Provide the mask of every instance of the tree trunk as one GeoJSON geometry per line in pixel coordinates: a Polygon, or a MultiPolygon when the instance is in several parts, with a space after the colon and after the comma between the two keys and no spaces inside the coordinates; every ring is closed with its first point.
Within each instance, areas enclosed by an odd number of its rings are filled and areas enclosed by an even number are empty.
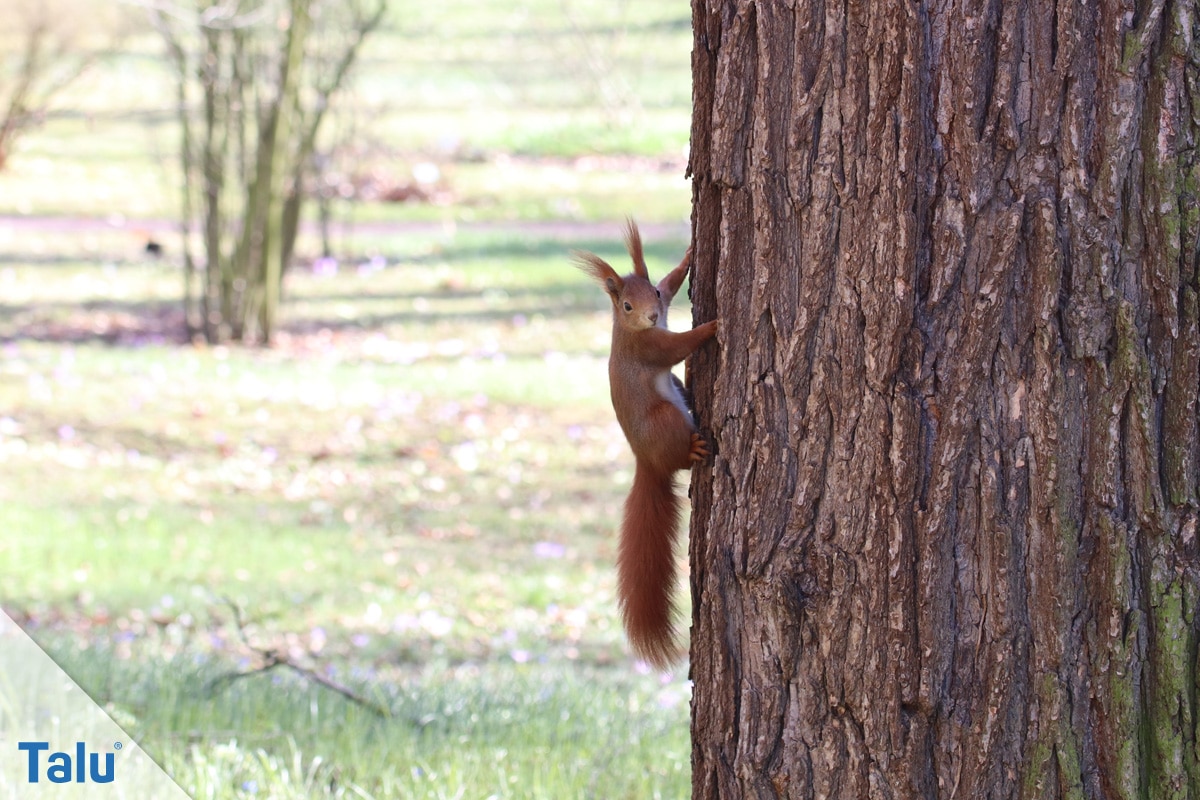
{"type": "MultiPolygon", "coordinates": [[[[270,129],[273,138],[268,153],[271,160],[270,174],[266,189],[267,193],[265,224],[265,246],[263,252],[262,304],[260,309],[259,326],[264,342],[269,343],[273,334],[282,282],[284,252],[291,253],[292,245],[283,241],[288,189],[285,184],[293,175],[288,165],[296,160],[290,151],[293,121],[297,113],[300,79],[299,75],[303,60],[305,42],[309,29],[309,0],[290,0],[290,15],[285,56],[281,64],[278,93],[278,104],[270,129]]],[[[301,187],[296,185],[295,191],[300,193],[301,187]]]]}
{"type": "MultiPolygon", "coordinates": [[[[276,327],[284,273],[293,253],[301,216],[304,181],[325,115],[350,72],[366,36],[380,24],[387,11],[387,0],[320,2],[316,0],[277,0],[269,5],[200,1],[192,15],[177,6],[150,9],[150,21],[165,39],[177,71],[182,150],[184,231],[190,230],[192,209],[203,214],[201,230],[205,254],[199,303],[205,337],[210,342],[253,339],[268,345],[276,327]],[[185,100],[195,92],[202,101],[197,114],[185,100]]],[[[185,247],[185,312],[193,325],[192,275],[196,268],[188,243],[185,247]]]]}
{"type": "MultiPolygon", "coordinates": [[[[216,31],[206,29],[204,33],[205,51],[200,67],[201,83],[203,88],[204,136],[200,160],[203,216],[203,239],[207,265],[205,293],[202,305],[206,341],[216,343],[224,338],[222,328],[228,328],[228,317],[223,317],[225,300],[223,282],[218,278],[229,269],[222,251],[222,215],[221,202],[225,181],[226,160],[223,152],[228,143],[228,128],[233,125],[227,103],[222,102],[219,114],[217,104],[229,94],[222,90],[221,64],[222,58],[221,38],[216,31]]],[[[191,181],[191,153],[185,149],[185,181],[191,181]]],[[[187,75],[180,80],[181,94],[186,94],[187,75]]],[[[181,111],[185,126],[189,125],[186,105],[181,111]]]]}
{"type": "Polygon", "coordinates": [[[720,354],[696,359],[692,373],[699,421],[716,448],[712,468],[694,470],[692,533],[693,796],[840,798],[1200,798],[1197,722],[1200,555],[1196,539],[1200,352],[1196,144],[1200,113],[1196,2],[967,2],[930,5],[878,0],[844,4],[693,0],[695,319],[722,319],[720,354]]]}
{"type": "Polygon", "coordinates": [[[193,200],[194,188],[192,184],[193,159],[192,150],[193,131],[188,110],[188,82],[184,79],[190,69],[187,54],[176,37],[165,35],[167,48],[177,76],[176,87],[177,122],[179,127],[182,173],[180,191],[180,206],[181,212],[178,227],[184,267],[183,278],[183,300],[185,335],[189,342],[206,330],[207,302],[204,287],[200,287],[198,301],[196,288],[197,270],[192,244],[193,200]]]}

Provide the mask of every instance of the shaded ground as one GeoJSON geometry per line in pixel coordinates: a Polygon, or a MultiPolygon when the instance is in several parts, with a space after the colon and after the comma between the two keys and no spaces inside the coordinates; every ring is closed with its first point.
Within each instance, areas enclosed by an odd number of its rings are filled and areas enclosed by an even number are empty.
{"type": "MultiPolygon", "coordinates": [[[[338,236],[352,233],[368,235],[431,235],[451,233],[502,234],[525,234],[532,239],[581,240],[611,239],[619,236],[620,223],[565,220],[538,221],[429,222],[425,221],[408,222],[376,221],[347,223],[333,222],[333,229],[338,236]]],[[[147,234],[173,234],[178,232],[178,221],[164,219],[127,219],[120,215],[87,217],[73,216],[0,215],[0,242],[10,239],[19,244],[21,235],[31,233],[114,233],[127,232],[132,238],[147,234]]],[[[686,236],[688,227],[685,222],[673,223],[640,223],[639,227],[646,239],[686,236]]],[[[316,230],[316,226],[310,222],[305,228],[310,232],[316,230]]]]}
{"type": "MultiPolygon", "coordinates": [[[[119,270],[132,263],[159,263],[168,288],[160,299],[111,297],[95,287],[78,301],[54,298],[17,300],[0,294],[0,344],[23,340],[72,343],[95,341],[126,346],[185,342],[184,317],[174,284],[178,261],[178,223],[165,219],[129,219],[119,216],[44,216],[0,215],[0,289],[4,284],[6,266],[31,265],[47,268],[46,281],[67,280],[70,269],[85,264],[103,264],[107,270],[119,270]],[[63,254],[60,237],[69,237],[77,243],[69,254],[63,254]],[[146,249],[153,241],[155,253],[146,249]]],[[[436,239],[452,243],[438,248],[428,258],[443,259],[451,256],[459,241],[490,242],[478,255],[498,257],[538,254],[562,258],[565,267],[570,249],[617,248],[622,223],[563,220],[495,222],[393,222],[333,223],[332,234],[341,241],[403,239],[436,239]]],[[[290,337],[333,332],[342,339],[395,319],[396,311],[378,319],[334,320],[284,319],[277,344],[287,347],[290,337]]],[[[640,224],[649,252],[660,240],[678,241],[689,236],[686,222],[640,224]]],[[[390,260],[379,255],[359,263],[347,258],[349,269],[368,270],[375,259],[390,260]]],[[[318,270],[311,259],[297,258],[293,270],[318,270]]],[[[465,289],[451,285],[438,287],[442,295],[465,289]]],[[[406,254],[404,263],[417,264],[423,259],[406,254]]],[[[531,307],[529,315],[555,310],[531,307]]],[[[315,234],[316,226],[310,223],[305,233],[315,234]]],[[[433,318],[423,313],[425,323],[433,318]]],[[[463,245],[476,250],[480,245],[463,245]]]]}

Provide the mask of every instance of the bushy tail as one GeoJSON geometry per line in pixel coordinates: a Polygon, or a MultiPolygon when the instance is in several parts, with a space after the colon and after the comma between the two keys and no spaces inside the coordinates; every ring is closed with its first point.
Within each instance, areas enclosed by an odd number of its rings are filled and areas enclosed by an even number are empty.
{"type": "Polygon", "coordinates": [[[674,546],[680,520],[680,499],[675,495],[673,474],[662,475],[649,470],[640,459],[636,467],[632,488],[626,502],[618,556],[618,593],[626,632],[634,653],[659,668],[666,667],[680,655],[675,640],[673,594],[676,581],[674,546]]]}

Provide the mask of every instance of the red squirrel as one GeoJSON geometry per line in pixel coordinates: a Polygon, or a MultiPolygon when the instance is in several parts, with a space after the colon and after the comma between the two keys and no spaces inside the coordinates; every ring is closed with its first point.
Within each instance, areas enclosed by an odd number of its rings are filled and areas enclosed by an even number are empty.
{"type": "Polygon", "coordinates": [[[718,321],[708,321],[684,333],[667,330],[667,309],[691,266],[691,247],[678,265],[656,285],[649,280],[640,234],[631,218],[625,230],[625,240],[635,271],[622,277],[601,257],[580,251],[574,254],[578,267],[598,281],[609,295],[613,308],[612,342],[609,363],[610,393],[616,416],[637,461],[633,481],[625,506],[618,555],[618,597],[627,636],[636,655],[662,669],[680,655],[675,641],[673,592],[676,581],[673,547],[680,522],[680,500],[674,492],[674,474],[709,456],[708,445],[698,432],[680,382],[670,369],[718,333],[718,321]]]}

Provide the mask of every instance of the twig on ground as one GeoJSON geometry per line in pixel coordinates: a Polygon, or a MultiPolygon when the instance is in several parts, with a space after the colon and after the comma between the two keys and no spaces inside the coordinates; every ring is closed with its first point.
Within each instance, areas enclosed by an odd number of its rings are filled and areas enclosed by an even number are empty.
{"type": "Polygon", "coordinates": [[[264,674],[278,667],[287,668],[300,676],[344,697],[381,717],[391,717],[390,711],[384,706],[363,696],[346,686],[323,675],[311,668],[297,663],[282,649],[260,647],[251,642],[246,632],[246,622],[243,608],[231,599],[225,596],[223,599],[233,612],[236,631],[244,647],[255,654],[261,664],[252,669],[224,673],[209,681],[206,686],[206,693],[214,693],[225,685],[246,677],[264,674]]]}

